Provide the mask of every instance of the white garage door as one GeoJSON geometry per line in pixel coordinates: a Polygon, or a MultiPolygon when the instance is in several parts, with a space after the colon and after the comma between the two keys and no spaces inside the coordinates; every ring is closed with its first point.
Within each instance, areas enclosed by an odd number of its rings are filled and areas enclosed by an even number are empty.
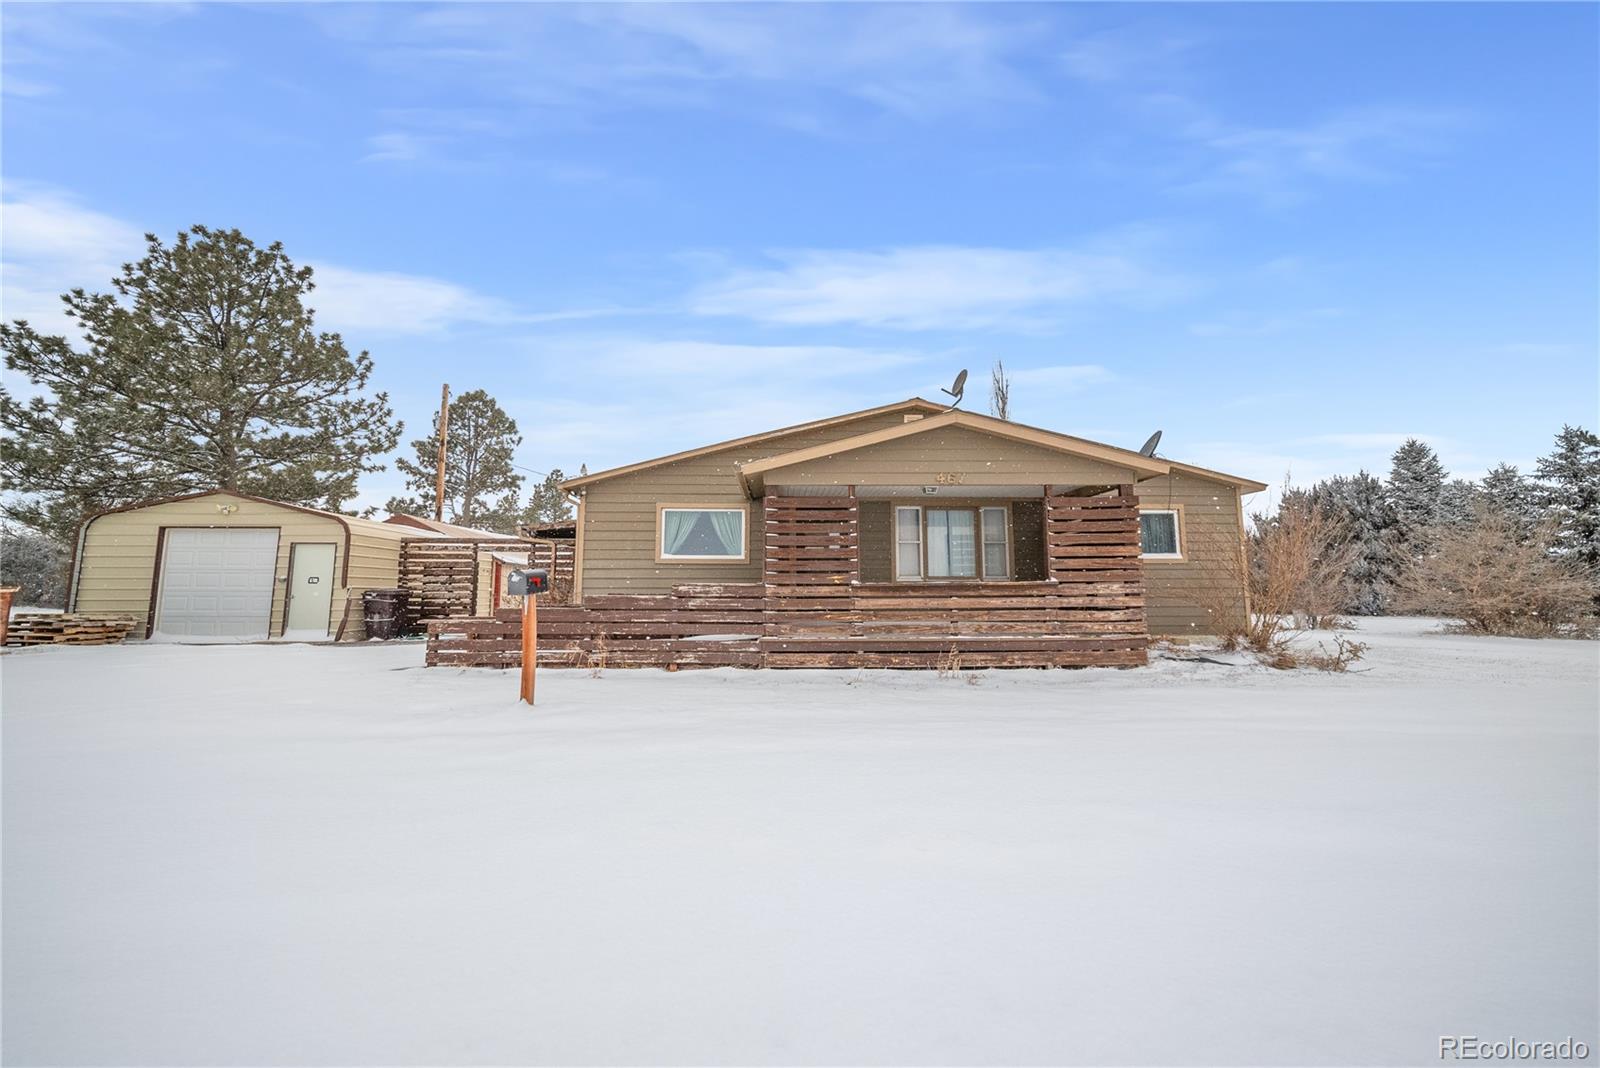
{"type": "Polygon", "coordinates": [[[158,637],[236,641],[268,638],[279,532],[275,529],[233,528],[171,528],[166,531],[160,597],[155,631],[158,637]]]}

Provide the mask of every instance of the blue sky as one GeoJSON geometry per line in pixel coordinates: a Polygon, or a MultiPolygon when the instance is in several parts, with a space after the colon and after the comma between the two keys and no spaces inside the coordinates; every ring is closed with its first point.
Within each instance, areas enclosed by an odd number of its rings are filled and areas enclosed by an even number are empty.
{"type": "MultiPolygon", "coordinates": [[[[1408,434],[1432,440],[1452,472],[1474,477],[1501,459],[1529,466],[1563,422],[1598,422],[1597,7],[1582,4],[917,6],[190,5],[126,7],[11,3],[3,8],[3,314],[56,322],[53,295],[72,285],[102,287],[150,229],[168,237],[191,223],[238,228],[318,268],[320,320],[371,353],[408,435],[427,426],[441,383],[493,391],[524,432],[518,463],[531,470],[607,466],[938,389],[962,366],[973,369],[969,406],[984,411],[987,368],[998,357],[1012,370],[1015,418],[1131,447],[1164,428],[1163,454],[1273,482],[1386,466],[1389,453],[1408,434]]],[[[364,480],[363,500],[377,504],[400,487],[393,471],[364,480]]]]}

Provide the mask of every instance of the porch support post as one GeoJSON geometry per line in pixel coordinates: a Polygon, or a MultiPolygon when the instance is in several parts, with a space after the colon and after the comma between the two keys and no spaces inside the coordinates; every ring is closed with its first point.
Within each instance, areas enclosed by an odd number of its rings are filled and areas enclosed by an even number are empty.
{"type": "Polygon", "coordinates": [[[1131,484],[1118,485],[1116,496],[1083,497],[1064,495],[1046,495],[1046,550],[1049,578],[1057,582],[1062,625],[1076,633],[1137,640],[1140,663],[1149,639],[1145,608],[1137,497],[1131,484]]]}

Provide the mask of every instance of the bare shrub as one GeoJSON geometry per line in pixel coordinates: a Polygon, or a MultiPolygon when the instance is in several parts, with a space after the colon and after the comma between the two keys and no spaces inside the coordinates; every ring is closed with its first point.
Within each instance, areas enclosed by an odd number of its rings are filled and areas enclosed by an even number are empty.
{"type": "Polygon", "coordinates": [[[1247,543],[1248,562],[1235,553],[1216,553],[1217,563],[1209,564],[1192,602],[1205,610],[1224,651],[1250,650],[1266,665],[1284,670],[1304,665],[1340,672],[1363,653],[1365,646],[1336,636],[1335,653],[1308,654],[1289,648],[1298,630],[1339,627],[1339,611],[1346,599],[1345,574],[1358,549],[1344,541],[1340,521],[1305,494],[1290,492],[1286,485],[1278,514],[1251,516],[1254,529],[1247,543]],[[1240,601],[1238,590],[1249,588],[1249,612],[1240,601]]]}
{"type": "Polygon", "coordinates": [[[1338,614],[1346,600],[1346,573],[1356,556],[1357,547],[1344,541],[1342,522],[1306,494],[1290,492],[1286,484],[1278,513],[1269,517],[1258,513],[1251,517],[1255,528],[1250,541],[1252,607],[1257,615],[1269,615],[1303,629],[1328,629],[1340,625],[1338,614]]]}
{"type": "Polygon", "coordinates": [[[962,669],[962,656],[958,646],[953,644],[947,653],[940,660],[937,666],[937,677],[942,678],[960,677],[962,669]]]}
{"type": "Polygon", "coordinates": [[[1333,635],[1334,648],[1330,650],[1322,646],[1315,652],[1297,654],[1300,663],[1320,670],[1339,673],[1347,671],[1350,665],[1362,659],[1368,647],[1367,643],[1358,642],[1343,635],[1333,635]]]}
{"type": "Polygon", "coordinates": [[[1474,633],[1520,637],[1591,636],[1596,632],[1593,580],[1575,560],[1550,552],[1554,530],[1546,525],[1530,536],[1500,509],[1479,508],[1470,524],[1434,531],[1434,551],[1418,560],[1400,577],[1398,605],[1403,611],[1461,619],[1462,629],[1474,633]]]}

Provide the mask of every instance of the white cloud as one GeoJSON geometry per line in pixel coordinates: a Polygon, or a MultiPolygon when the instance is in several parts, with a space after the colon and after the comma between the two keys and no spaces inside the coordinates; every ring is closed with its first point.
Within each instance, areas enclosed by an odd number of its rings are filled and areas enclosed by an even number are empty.
{"type": "Polygon", "coordinates": [[[0,207],[4,223],[0,238],[0,316],[6,321],[24,319],[41,332],[77,334],[72,322],[62,313],[60,295],[77,286],[92,290],[106,289],[123,264],[137,259],[145,246],[141,230],[106,214],[92,211],[64,193],[22,183],[7,182],[0,207]]]}
{"type": "Polygon", "coordinates": [[[584,461],[594,470],[751,433],[893,401],[912,396],[927,377],[924,354],[891,349],[821,345],[761,345],[697,339],[660,339],[622,335],[540,337],[528,343],[529,359],[544,366],[592,369],[589,374],[572,380],[573,393],[515,394],[515,379],[500,388],[500,404],[513,413],[538,412],[537,419],[520,420],[526,465],[543,469],[554,463],[571,473],[584,461]],[[605,388],[597,394],[591,384],[601,379],[605,388]]]}
{"type": "MultiPolygon", "coordinates": [[[[146,248],[142,230],[126,222],[89,208],[61,191],[23,183],[6,183],[3,196],[4,227],[0,232],[0,316],[6,320],[25,319],[42,332],[79,335],[61,310],[60,295],[76,287],[104,293],[124,263],[137,260],[146,248]]],[[[307,302],[317,310],[320,328],[390,334],[429,333],[459,324],[491,324],[614,315],[615,309],[583,309],[546,314],[520,315],[506,303],[442,279],[392,272],[364,271],[332,264],[313,264],[316,288],[307,302]]]]}
{"type": "Polygon", "coordinates": [[[1438,153],[1467,122],[1465,115],[1451,111],[1392,106],[1348,111],[1298,126],[1249,126],[1223,122],[1203,114],[1185,123],[1181,136],[1206,150],[1212,161],[1186,187],[1197,191],[1247,193],[1274,203],[1290,203],[1304,198],[1314,183],[1340,181],[1375,182],[1393,180],[1406,169],[1438,153]]]}
{"type": "Polygon", "coordinates": [[[813,250],[773,253],[778,268],[738,270],[697,290],[690,298],[690,309],[701,315],[736,316],[764,322],[795,325],[854,324],[908,330],[993,328],[1004,326],[1034,328],[1055,320],[1069,309],[1108,300],[1142,300],[1171,293],[1177,280],[1159,275],[1116,251],[1034,250],[940,246],[923,246],[875,251],[813,250]]]}
{"type": "Polygon", "coordinates": [[[325,264],[314,265],[315,289],[306,300],[316,310],[318,326],[339,330],[397,334],[434,332],[460,323],[493,324],[516,321],[515,312],[506,304],[445,280],[401,273],[362,271],[325,264]]]}
{"type": "MultiPolygon", "coordinates": [[[[386,10],[379,18],[357,9],[308,5],[294,10],[336,37],[360,43],[362,59],[415,81],[470,88],[515,130],[530,124],[581,123],[596,115],[623,110],[705,109],[829,136],[862,117],[885,115],[925,122],[1032,99],[1041,95],[1020,72],[1019,57],[1046,44],[1033,15],[1002,9],[978,10],[956,6],[879,7],[869,6],[633,4],[613,5],[463,5],[386,10]]],[[[389,129],[426,131],[426,118],[389,129]]]]}

